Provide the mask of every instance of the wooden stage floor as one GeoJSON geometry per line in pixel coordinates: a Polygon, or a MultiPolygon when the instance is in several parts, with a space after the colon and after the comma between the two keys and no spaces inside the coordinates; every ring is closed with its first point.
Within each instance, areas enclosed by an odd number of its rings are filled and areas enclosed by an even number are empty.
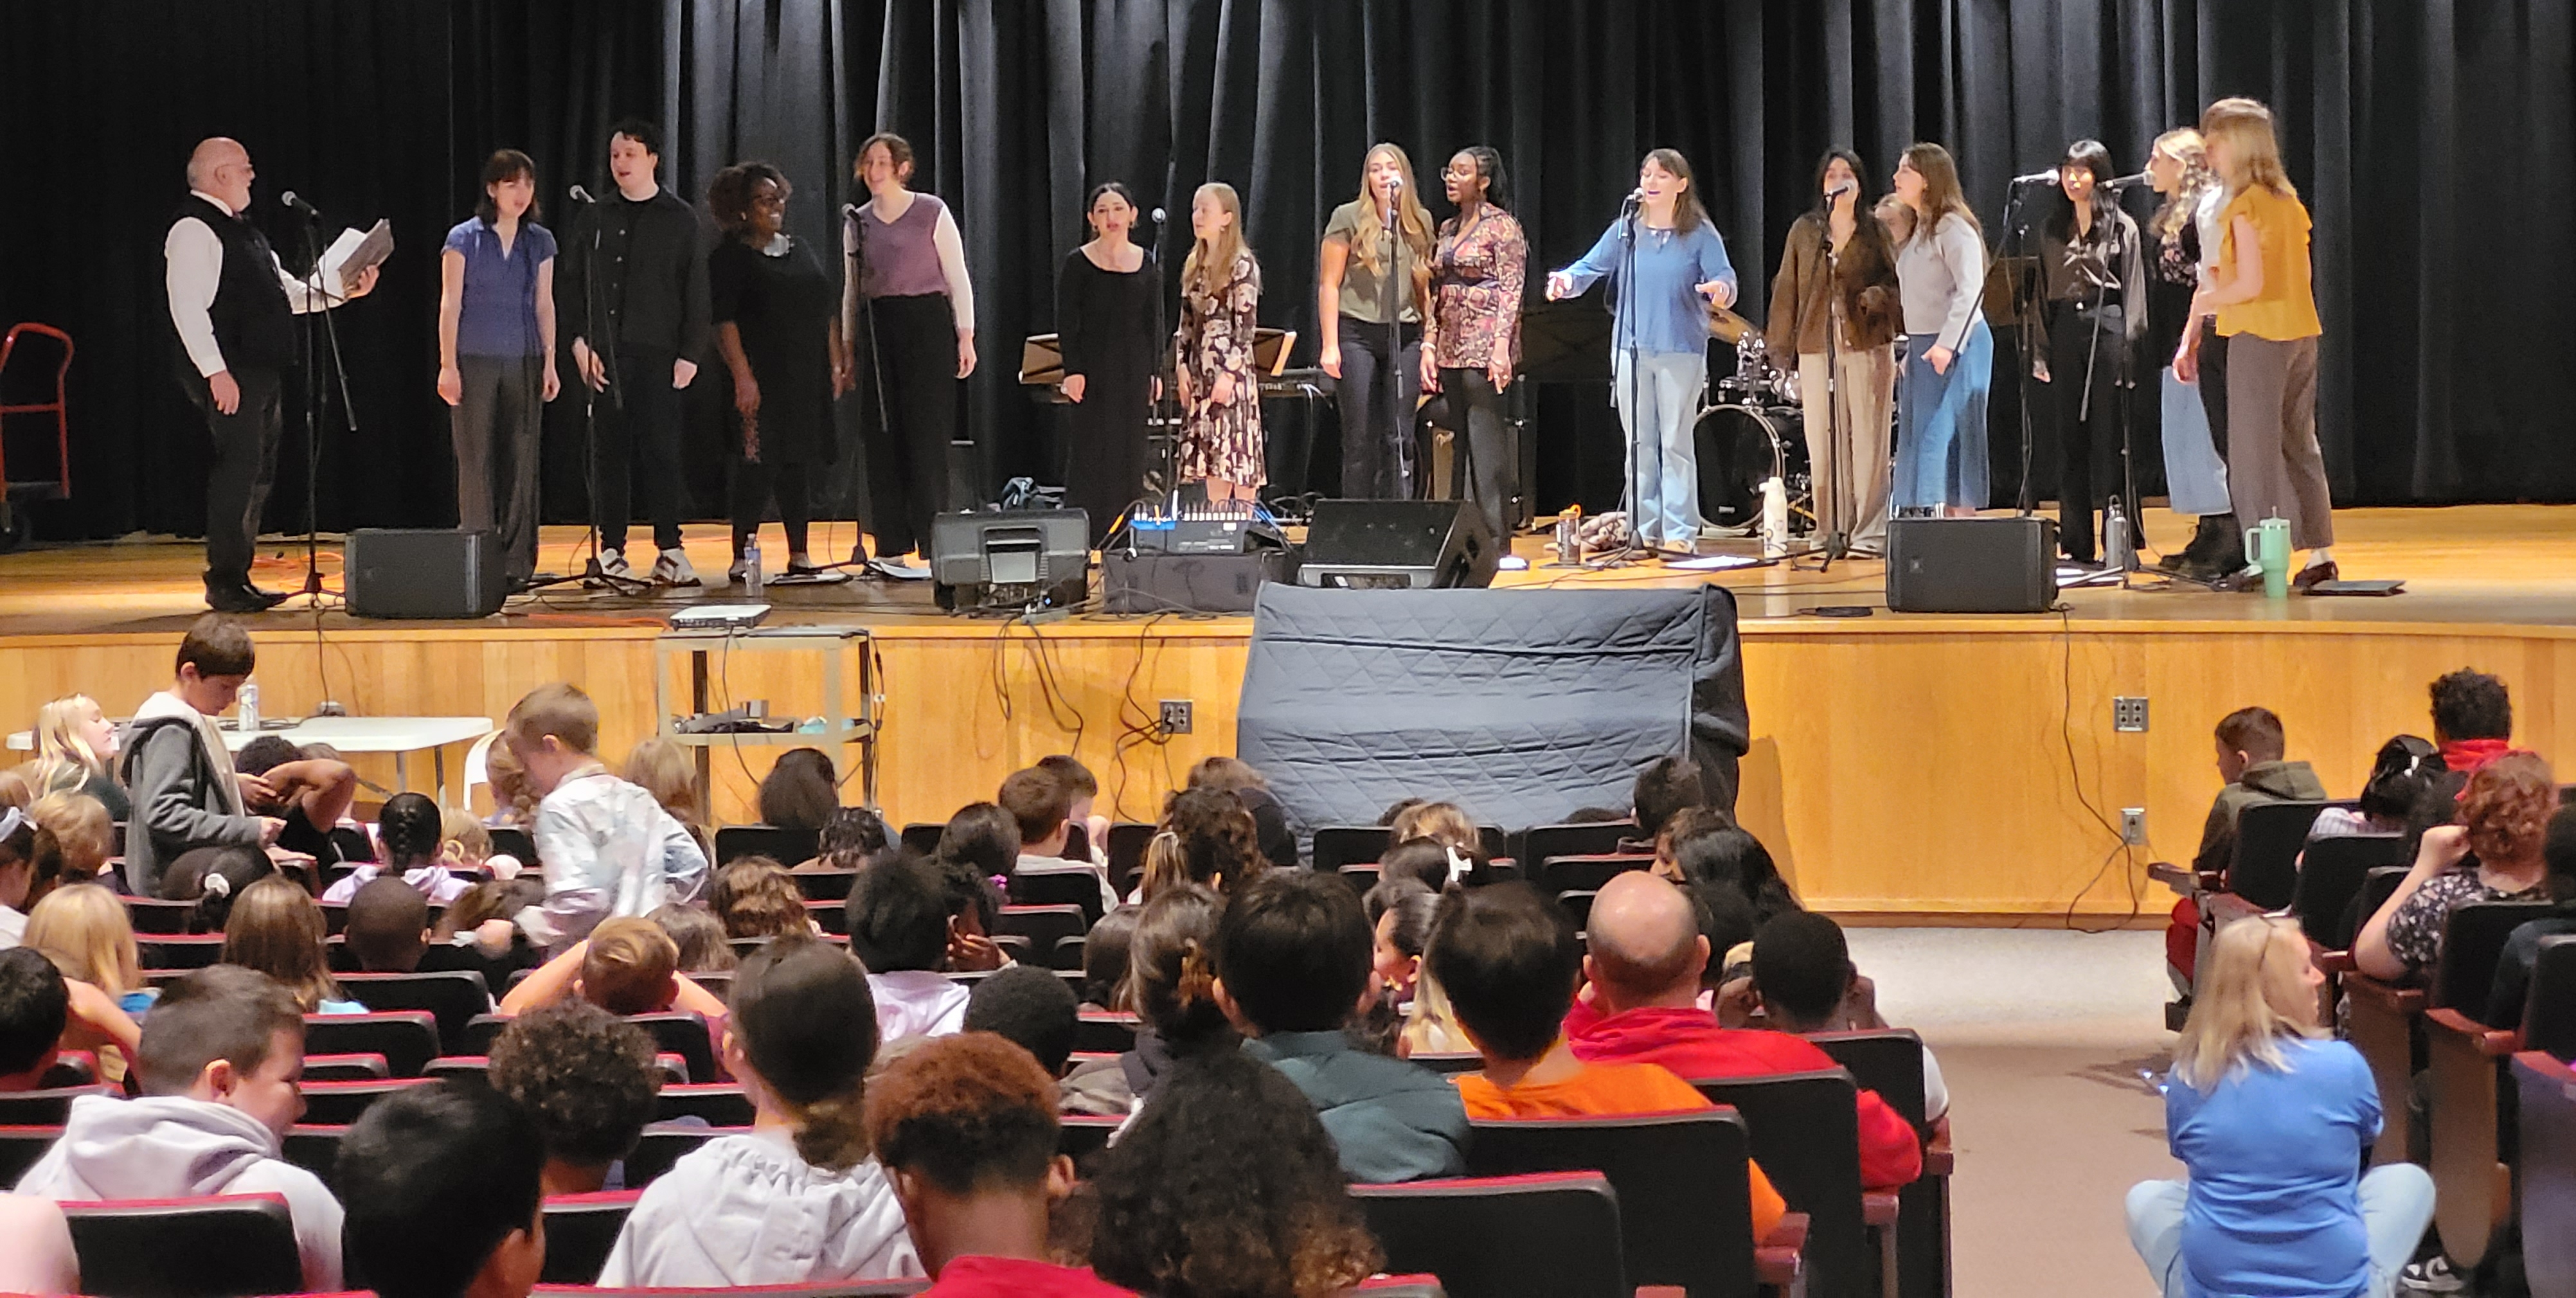
{"type": "MultiPolygon", "coordinates": [[[[2337,555],[2346,578],[2405,578],[2408,593],[2389,599],[2264,598],[2189,589],[2070,589],[2061,615],[1911,616],[1884,610],[1883,564],[1853,560],[1821,573],[1781,566],[1711,576],[1650,565],[1594,573],[1545,568],[1502,574],[1496,586],[1529,589],[1722,583],[1738,596],[1753,732],[1739,809],[1814,904],[1856,915],[2114,922],[2163,902],[2143,878],[2146,860],[2188,858],[2214,786],[2209,728],[2226,710],[2261,702],[2284,715],[2293,748],[2339,796],[2354,792],[2378,743],[2394,732],[2427,733],[2425,683],[2464,664],[2503,674],[2514,689],[2519,737],[2547,754],[2576,750],[2576,707],[2559,709],[2555,683],[2576,668],[2576,509],[2533,505],[2339,512],[2337,555]],[[2112,696],[2149,698],[2149,732],[2113,732],[2112,696]],[[2146,808],[2149,844],[2123,852],[2116,829],[2120,807],[2146,808]],[[1826,605],[1875,606],[1868,617],[1813,617],[1826,605]]],[[[1002,774],[1050,752],[1074,751],[1103,776],[1105,801],[1143,820],[1197,756],[1233,750],[1235,704],[1251,626],[1248,617],[1078,617],[1036,628],[938,614],[923,586],[857,580],[839,587],[770,590],[771,627],[863,628],[882,708],[874,790],[897,820],[939,820],[963,802],[990,797],[1002,774]],[[1195,731],[1164,736],[1150,722],[1158,699],[1191,699],[1195,731]]],[[[372,622],[291,607],[246,619],[262,644],[265,711],[289,716],[330,698],[361,714],[502,714],[522,691],[548,679],[574,679],[602,702],[604,749],[613,757],[655,728],[655,639],[678,598],[609,599],[568,588],[521,599],[483,622],[372,622]]],[[[43,700],[80,689],[122,714],[165,681],[175,637],[199,611],[199,546],[160,538],[31,550],[0,557],[0,726],[22,729],[43,700]]],[[[804,711],[822,673],[790,655],[740,653],[722,663],[718,699],[767,698],[778,712],[804,711]]],[[[718,814],[748,820],[748,794],[776,750],[745,746],[715,757],[718,814]]],[[[302,550],[264,542],[257,580],[275,590],[299,583],[302,550]]],[[[720,577],[727,559],[721,523],[686,529],[699,572],[720,577]]],[[[542,567],[571,566],[580,531],[547,528],[542,567]]],[[[2179,547],[2189,524],[2151,509],[2147,541],[2179,547]]],[[[818,526],[818,546],[852,536],[843,523],[818,526]]],[[[324,548],[325,583],[339,585],[337,546],[324,548]]],[[[1523,537],[1518,552],[1543,565],[1541,541],[1523,537]]],[[[773,527],[763,552],[786,551],[773,527]]]]}

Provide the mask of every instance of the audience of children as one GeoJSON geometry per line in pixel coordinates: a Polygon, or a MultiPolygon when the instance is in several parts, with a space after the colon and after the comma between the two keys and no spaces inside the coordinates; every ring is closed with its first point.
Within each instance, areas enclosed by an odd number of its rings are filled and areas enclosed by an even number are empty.
{"type": "Polygon", "coordinates": [[[865,966],[881,1040],[890,1042],[910,1037],[949,1035],[961,1030],[969,995],[967,988],[945,976],[954,920],[948,891],[938,871],[916,857],[881,861],[858,874],[847,901],[851,951],[865,966]]]}
{"type": "Polygon", "coordinates": [[[119,734],[94,698],[76,693],[49,702],[39,708],[33,730],[35,759],[31,762],[31,793],[38,798],[51,793],[84,793],[98,801],[114,821],[128,820],[132,807],[125,787],[118,781],[119,734]]]}
{"type": "Polygon", "coordinates": [[[721,921],[706,908],[666,902],[648,917],[674,941],[677,951],[676,965],[679,972],[689,974],[729,972],[738,965],[738,956],[721,921]]]}
{"type": "Polygon", "coordinates": [[[2439,960],[2445,918],[2456,907],[2482,901],[2543,899],[2547,875],[2543,846],[2550,817],[2560,802],[2550,765],[2536,754],[2515,752],[2492,757],[2469,775],[2457,801],[2458,822],[2425,830],[2411,869],[2355,937],[2351,953],[2360,972],[2390,981],[2415,979],[2439,960]]]}
{"type": "MultiPolygon", "coordinates": [[[[1589,952],[1582,963],[1587,984],[1563,1023],[1575,1054],[1588,1062],[1657,1063],[1690,1081],[1834,1068],[1836,1064],[1816,1045],[1784,1033],[1721,1027],[1712,1011],[1701,1006],[1702,976],[1712,954],[1687,893],[1649,871],[1631,871],[1614,877],[1596,894],[1587,923],[1589,952]]],[[[1870,1089],[1858,1092],[1861,1177],[1873,1189],[1896,1188],[1913,1181],[1921,1172],[1921,1146],[1915,1129],[1870,1089]]]]}
{"type": "MultiPolygon", "coordinates": [[[[1752,945],[1750,990],[1767,1028],[1799,1035],[1880,1030],[1890,1027],[1876,1008],[1873,987],[1852,962],[1842,927],[1829,917],[1805,911],[1789,911],[1760,927],[1752,945]]],[[[1922,1048],[1926,1121],[1938,1121],[1946,1115],[1950,1103],[1945,1081],[1930,1047],[1922,1048]]]]}
{"type": "Polygon", "coordinates": [[[886,855],[896,847],[881,815],[866,807],[842,807],[837,810],[821,829],[816,860],[798,864],[797,869],[856,870],[886,855]]]}
{"type": "Polygon", "coordinates": [[[1228,895],[1276,864],[1261,848],[1258,821],[1244,806],[1237,792],[1212,788],[1193,788],[1177,791],[1168,799],[1164,816],[1146,850],[1135,901],[1150,901],[1161,889],[1182,882],[1202,884],[1228,895]]]}
{"type": "Polygon", "coordinates": [[[599,712],[587,695],[568,683],[540,686],[512,707],[503,739],[540,795],[533,835],[546,878],[545,902],[514,917],[539,945],[559,953],[581,939],[604,918],[646,916],[668,900],[690,901],[704,890],[708,866],[706,854],[689,826],[672,816],[646,789],[611,774],[596,758],[599,712]]]}
{"type": "Polygon", "coordinates": [[[727,939],[766,938],[789,934],[811,934],[817,930],[805,907],[803,894],[789,872],[773,858],[757,854],[736,858],[717,871],[708,895],[708,910],[717,918],[727,939]]]}
{"type": "Polygon", "coordinates": [[[1097,878],[1102,913],[1115,909],[1119,902],[1104,862],[1066,859],[1073,828],[1074,791],[1058,774],[1040,766],[1014,772],[1005,779],[996,796],[1000,811],[1012,820],[1018,841],[1014,873],[1036,874],[1083,873],[1097,878]]]}
{"type": "Polygon", "coordinates": [[[1083,950],[1083,975],[1082,1008],[1088,1011],[1108,1011],[1122,1005],[1121,992],[1128,978],[1132,938],[1139,915],[1137,907],[1123,907],[1109,912],[1089,928],[1083,950]]]}
{"type": "Polygon", "coordinates": [[[343,1137],[333,1170],[344,1207],[344,1263],[349,1283],[368,1286],[381,1298],[525,1298],[540,1276],[546,1251],[540,1170],[542,1154],[535,1127],[524,1109],[483,1086],[452,1080],[404,1089],[369,1106],[343,1137]]]}
{"type": "Polygon", "coordinates": [[[1244,1052],[1278,1068],[1306,1095],[1337,1144],[1345,1171],[1356,1181],[1383,1183],[1459,1174],[1469,1124],[1457,1091],[1437,1074],[1412,1063],[1360,1050],[1343,1030],[1377,995],[1370,974],[1371,935],[1358,896],[1342,880],[1299,870],[1267,871],[1237,889],[1217,923],[1214,999],[1245,1039],[1244,1052]]]}
{"type": "MultiPolygon", "coordinates": [[[[342,1288],[342,1206],[318,1176],[279,1158],[281,1137],[305,1109],[299,1087],[304,1055],[304,1014],[293,993],[261,972],[220,963],[172,981],[147,1017],[136,1060],[143,1095],[133,1099],[91,1095],[74,1098],[60,1139],[19,1180],[17,1192],[55,1200],[162,1199],[229,1193],[274,1193],[285,1198],[293,1220],[308,1292],[331,1292],[342,1288]]],[[[0,954],[0,977],[19,968],[0,954]]],[[[52,975],[52,965],[38,958],[33,965],[52,975]]]]}
{"type": "Polygon", "coordinates": [[[758,786],[756,802],[761,822],[770,826],[819,832],[839,809],[838,777],[830,755],[817,748],[797,747],[781,755],[758,786]]]}
{"type": "Polygon", "coordinates": [[[542,1154],[545,1194],[593,1193],[608,1187],[612,1172],[632,1152],[653,1116],[661,1077],[654,1040],[643,1029],[587,1001],[574,999],[534,1009],[515,1018],[491,1044],[487,1077],[490,1087],[522,1108],[531,1118],[542,1154]]]}
{"type": "Polygon", "coordinates": [[[1108,865],[1108,842],[1112,823],[1109,817],[1097,812],[1096,804],[1099,788],[1097,778],[1091,770],[1071,755],[1057,754],[1040,759],[1036,768],[1055,776],[1068,792],[1070,799],[1068,820],[1084,829],[1093,864],[1108,865]]]}
{"type": "Polygon", "coordinates": [[[2308,833],[2309,840],[2365,834],[2406,833],[2412,815],[2434,783],[2445,771],[2438,745],[2417,736],[2401,734],[2391,738],[2380,747],[2354,807],[2328,806],[2320,810],[2308,833]]]}
{"type": "Polygon", "coordinates": [[[705,858],[713,860],[711,831],[706,808],[701,803],[695,765],[686,749],[666,738],[654,735],[636,743],[629,751],[620,773],[623,779],[648,793],[686,832],[705,858]]]}
{"type": "MultiPolygon", "coordinates": [[[[1225,899],[1205,885],[1180,882],[1143,904],[1130,941],[1129,972],[1122,1002],[1140,1019],[1134,1047],[1120,1055],[1117,1073],[1133,1104],[1151,1100],[1171,1068],[1180,1060],[1202,1054],[1230,1052],[1241,1042],[1217,996],[1214,948],[1225,899]]],[[[1096,1077],[1088,1064],[1073,1075],[1076,1084],[1096,1087],[1102,1095],[1114,1095],[1109,1078],[1096,1077]]]]}
{"type": "Polygon", "coordinates": [[[2130,1238],[2164,1294],[2386,1294],[2421,1239],[2434,1207],[2434,1184],[2422,1167],[2402,1162],[2361,1170],[2383,1124],[2380,1100],[2370,1069],[2352,1045],[2332,1039],[2318,1020],[2324,975],[2311,963],[2307,939],[2295,921],[2248,916],[2216,934],[2193,1008],[2173,1052],[2173,1069],[2163,1085],[2170,1150],[2188,1169],[2187,1179],[2140,1183],[2127,1197],[2130,1238]]]}
{"type": "Polygon", "coordinates": [[[2523,1025],[2530,1000],[2530,980],[2544,938],[2576,932],[2576,807],[2560,806],[2547,823],[2542,851],[2547,875],[2546,893],[2554,904],[2550,915],[2517,925],[2499,954],[2491,990],[2482,1021],[2492,1027],[2511,1029],[2523,1025]]]}
{"type": "Polygon", "coordinates": [[[607,1287],[730,1287],[912,1277],[924,1274],[894,1188],[869,1150],[862,1083],[880,1046],[869,977],[852,956],[816,939],[776,939],[744,960],[735,974],[722,1058],[759,1113],[752,1132],[715,1137],[684,1156],[644,1191],[616,1241],[598,1282],[607,1287]]]}
{"type": "Polygon", "coordinates": [[[420,793],[403,792],[387,800],[377,815],[377,839],[383,862],[362,864],[327,888],[320,899],[327,904],[345,904],[373,879],[389,874],[420,892],[428,901],[444,907],[473,886],[453,874],[448,867],[445,817],[432,799],[420,793]]]}
{"type": "Polygon", "coordinates": [[[45,793],[28,806],[25,816],[36,826],[33,847],[35,880],[30,899],[38,901],[53,887],[90,881],[105,871],[113,854],[114,832],[106,806],[86,792],[45,793]]]}
{"type": "Polygon", "coordinates": [[[1052,1211],[1075,1192],[1073,1161],[1059,1153],[1053,1081],[1042,1066],[1008,1040],[976,1030],[923,1044],[890,1063],[869,1085],[865,1106],[866,1133],[903,1212],[918,1259],[935,1282],[925,1293],[950,1298],[1114,1298],[1131,1292],[1103,1282],[1086,1268],[1057,1265],[1050,1253],[1052,1211]]]}
{"type": "Polygon", "coordinates": [[[1239,805],[1252,817],[1259,856],[1272,866],[1287,867],[1297,865],[1299,858],[1296,838],[1287,821],[1285,810],[1259,771],[1236,758],[1210,755],[1193,764],[1186,778],[1185,789],[1233,792],[1239,805]]]}
{"type": "Polygon", "coordinates": [[[366,1012],[366,1006],[344,995],[329,972],[326,946],[327,922],[313,896],[291,879],[273,872],[249,886],[235,899],[223,929],[222,962],[265,973],[293,995],[304,1013],[353,1014],[366,1012]]]}
{"type": "Polygon", "coordinates": [[[1052,1079],[1066,1074],[1075,1043],[1079,1013],[1075,996],[1064,980],[1040,966],[1016,965],[999,970],[975,983],[961,1027],[965,1033],[993,1033],[1024,1049],[1052,1079]]]}
{"type": "Polygon", "coordinates": [[[583,999],[620,1016],[673,1010],[697,1013],[713,1026],[726,1017],[726,1003],[677,970],[678,948],[666,932],[647,918],[619,917],[601,922],[587,938],[527,975],[501,999],[496,1013],[509,1017],[568,999],[583,999]]]}
{"type": "Polygon", "coordinates": [[[371,859],[362,834],[341,835],[336,831],[353,802],[358,788],[356,773],[346,762],[320,752],[306,753],[281,735],[258,735],[233,755],[235,772],[252,780],[242,786],[247,811],[256,816],[273,816],[284,822],[273,844],[278,850],[324,863],[371,859]]]}
{"type": "Polygon", "coordinates": [[[2215,727],[2216,764],[2223,786],[2212,803],[2193,862],[2195,871],[2223,871],[2233,858],[2237,819],[2245,807],[2288,801],[2321,801],[2328,795],[2307,762],[2286,760],[2286,734],[2279,717],[2267,708],[2252,705],[2227,714],[2215,727]]]}
{"type": "Polygon", "coordinates": [[[412,885],[400,878],[383,877],[371,880],[354,894],[348,904],[343,941],[363,973],[409,973],[419,971],[432,946],[433,934],[427,899],[412,885]]]}

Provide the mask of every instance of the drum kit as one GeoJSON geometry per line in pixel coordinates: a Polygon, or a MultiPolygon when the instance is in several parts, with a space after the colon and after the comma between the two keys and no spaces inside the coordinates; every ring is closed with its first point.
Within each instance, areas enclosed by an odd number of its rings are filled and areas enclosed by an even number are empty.
{"type": "Polygon", "coordinates": [[[1713,384],[1714,398],[1696,418],[1695,439],[1698,446],[1701,508],[1709,523],[1745,535],[1758,531],[1762,520],[1764,483],[1776,477],[1783,482],[1793,531],[1805,531],[1812,523],[1812,484],[1794,361],[1785,370],[1770,354],[1758,327],[1725,307],[1710,307],[1712,334],[1736,348],[1736,371],[1713,384]]]}

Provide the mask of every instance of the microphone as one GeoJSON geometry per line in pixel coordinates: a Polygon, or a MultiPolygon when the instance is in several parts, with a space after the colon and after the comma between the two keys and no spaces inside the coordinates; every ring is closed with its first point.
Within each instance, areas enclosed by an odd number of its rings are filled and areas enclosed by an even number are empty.
{"type": "Polygon", "coordinates": [[[1645,197],[1645,192],[1641,186],[1632,190],[1623,201],[1623,210],[1632,211],[1641,205],[1645,197]]]}
{"type": "Polygon", "coordinates": [[[2055,167],[2047,170],[2013,177],[2011,183],[2015,185],[2035,184],[2054,185],[2058,180],[2058,173],[2055,167]]]}
{"type": "Polygon", "coordinates": [[[1834,187],[1825,192],[1824,201],[1828,207],[1853,192],[1853,186],[1845,184],[1834,187]]]}
{"type": "Polygon", "coordinates": [[[569,196],[572,201],[589,205],[595,201],[585,188],[578,183],[570,187],[569,196]]]}
{"type": "Polygon", "coordinates": [[[2102,187],[2110,189],[2120,189],[2146,183],[2150,180],[2148,173],[2141,172],[2130,175],[2119,177],[2103,182],[2102,187]]]}
{"type": "Polygon", "coordinates": [[[1167,211],[1159,206],[1151,210],[1150,219],[1156,226],[1161,227],[1167,222],[1167,211]]]}
{"type": "Polygon", "coordinates": [[[307,201],[298,196],[295,192],[290,190],[283,193],[280,200],[284,206],[314,220],[320,219],[318,211],[307,201]]]}

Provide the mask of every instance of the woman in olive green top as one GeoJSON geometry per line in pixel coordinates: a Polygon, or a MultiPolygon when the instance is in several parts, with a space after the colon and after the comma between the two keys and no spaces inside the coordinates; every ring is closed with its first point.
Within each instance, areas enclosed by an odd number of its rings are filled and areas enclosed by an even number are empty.
{"type": "Polygon", "coordinates": [[[1342,448],[1342,495],[1349,498],[1393,499],[1410,497],[1415,477],[1410,432],[1418,382],[1421,322],[1428,305],[1434,223],[1419,199],[1409,158],[1398,145],[1380,142],[1365,155],[1361,195],[1332,212],[1320,250],[1318,302],[1322,368],[1337,379],[1342,448]],[[1390,208],[1400,239],[1388,230],[1390,208]],[[1400,274],[1404,292],[1394,290],[1400,274]]]}

